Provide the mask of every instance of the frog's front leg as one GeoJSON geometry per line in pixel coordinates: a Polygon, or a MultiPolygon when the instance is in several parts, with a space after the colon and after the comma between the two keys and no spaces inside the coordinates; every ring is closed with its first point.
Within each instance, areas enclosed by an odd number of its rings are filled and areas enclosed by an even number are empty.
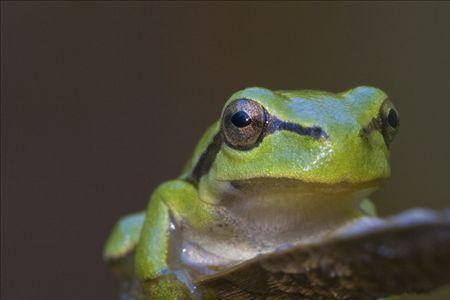
{"type": "Polygon", "coordinates": [[[136,254],[136,274],[141,283],[145,295],[151,299],[172,299],[189,298],[193,288],[188,286],[184,271],[174,269],[169,260],[169,249],[173,239],[180,236],[171,232],[171,230],[175,230],[176,226],[172,222],[175,220],[181,220],[194,228],[200,229],[206,226],[211,215],[208,206],[203,202],[199,200],[197,191],[195,187],[189,183],[182,180],[175,180],[164,183],[153,192],[147,211],[136,254]]]}

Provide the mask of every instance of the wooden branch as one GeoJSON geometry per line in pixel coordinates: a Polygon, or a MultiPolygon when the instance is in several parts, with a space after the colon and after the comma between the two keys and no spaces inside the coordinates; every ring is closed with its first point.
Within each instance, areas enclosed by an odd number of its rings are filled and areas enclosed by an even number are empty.
{"type": "Polygon", "coordinates": [[[450,282],[450,209],[440,213],[423,209],[415,209],[387,219],[371,218],[362,218],[355,223],[340,229],[319,243],[297,246],[253,259],[224,272],[200,279],[195,283],[204,299],[303,299],[307,300],[376,299],[384,296],[408,293],[424,293],[450,282]]]}

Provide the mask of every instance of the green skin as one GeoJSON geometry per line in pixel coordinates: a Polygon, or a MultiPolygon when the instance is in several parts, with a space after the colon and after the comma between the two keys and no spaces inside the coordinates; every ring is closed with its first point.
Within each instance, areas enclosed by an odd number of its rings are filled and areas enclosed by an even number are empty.
{"type": "Polygon", "coordinates": [[[386,123],[388,112],[395,109],[383,91],[372,87],[358,87],[342,93],[334,93],[307,90],[299,91],[273,91],[263,88],[247,88],[232,95],[225,105],[220,119],[205,132],[180,177],[162,184],[153,192],[146,211],[122,218],[116,225],[105,247],[104,258],[108,261],[117,261],[135,252],[135,275],[140,282],[146,297],[153,299],[177,299],[195,295],[195,288],[190,281],[199,275],[210,274],[258,255],[273,251],[282,246],[317,240],[328,234],[338,227],[366,214],[374,214],[373,205],[365,198],[390,176],[388,145],[397,129],[386,123]],[[266,113],[281,120],[307,128],[319,127],[327,134],[320,137],[299,134],[290,130],[278,130],[266,135],[249,149],[239,149],[231,145],[223,133],[230,125],[223,122],[226,108],[238,99],[250,99],[262,106],[266,113]],[[210,164],[194,179],[195,168],[217,136],[222,138],[216,145],[215,155],[210,155],[210,164]]]}

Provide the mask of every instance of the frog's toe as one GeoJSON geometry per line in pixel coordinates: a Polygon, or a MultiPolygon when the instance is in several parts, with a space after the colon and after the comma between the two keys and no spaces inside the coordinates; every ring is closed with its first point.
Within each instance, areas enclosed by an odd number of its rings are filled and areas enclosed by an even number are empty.
{"type": "Polygon", "coordinates": [[[145,212],[139,212],[133,214],[122,217],[117,223],[114,227],[108,239],[103,252],[103,256],[104,260],[109,261],[113,261],[124,257],[131,253],[135,248],[138,242],[140,234],[141,229],[145,218],[145,212]]]}

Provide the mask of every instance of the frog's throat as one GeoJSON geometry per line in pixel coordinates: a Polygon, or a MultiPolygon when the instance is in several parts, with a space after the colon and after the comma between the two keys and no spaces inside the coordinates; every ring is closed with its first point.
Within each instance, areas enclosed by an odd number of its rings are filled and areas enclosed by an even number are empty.
{"type": "MultiPolygon", "coordinates": [[[[369,182],[357,184],[336,184],[330,185],[304,182],[291,179],[255,178],[247,180],[234,181],[223,186],[218,194],[214,195],[215,203],[211,203],[211,208],[214,212],[216,221],[208,226],[207,233],[191,231],[187,233],[189,245],[186,249],[193,254],[186,258],[187,264],[204,265],[224,265],[249,259],[257,255],[268,253],[284,246],[313,242],[317,241],[346,223],[350,222],[363,215],[359,206],[360,201],[365,198],[378,187],[378,182],[369,182]],[[196,261],[195,257],[208,257],[208,261],[196,261]],[[197,253],[209,253],[200,255],[197,253]]],[[[204,197],[202,200],[208,202],[204,197]]]]}
{"type": "Polygon", "coordinates": [[[264,232],[268,238],[273,234],[275,239],[279,233],[287,233],[293,238],[304,239],[333,229],[361,215],[360,202],[378,188],[380,181],[373,181],[354,184],[346,183],[332,184],[308,183],[293,179],[255,178],[246,180],[232,181],[219,197],[220,201],[220,206],[225,207],[229,214],[264,232]]]}

